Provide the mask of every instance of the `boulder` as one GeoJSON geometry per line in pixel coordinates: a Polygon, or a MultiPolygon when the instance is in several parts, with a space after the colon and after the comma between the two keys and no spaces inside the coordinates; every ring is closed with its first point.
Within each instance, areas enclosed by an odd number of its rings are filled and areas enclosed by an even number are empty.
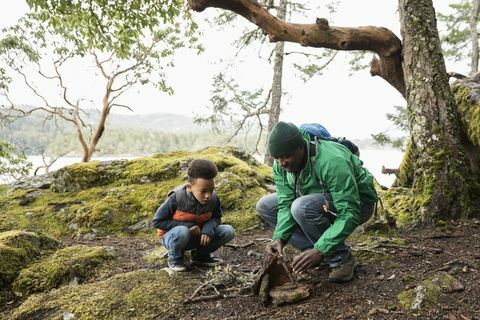
{"type": "Polygon", "coordinates": [[[37,262],[22,270],[13,283],[13,289],[16,294],[20,296],[26,296],[33,293],[50,291],[52,289],[71,282],[82,283],[95,275],[100,267],[105,266],[110,260],[114,259],[114,255],[104,248],[100,247],[89,247],[80,245],[76,245],[61,249],[49,256],[37,262]]]}

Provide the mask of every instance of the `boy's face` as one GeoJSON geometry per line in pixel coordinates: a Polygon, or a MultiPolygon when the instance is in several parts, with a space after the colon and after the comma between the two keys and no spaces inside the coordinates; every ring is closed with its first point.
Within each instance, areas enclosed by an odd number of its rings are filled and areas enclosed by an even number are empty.
{"type": "Polygon", "coordinates": [[[215,184],[214,179],[208,179],[198,178],[192,183],[188,183],[187,186],[187,190],[193,193],[193,194],[198,202],[202,204],[206,204],[211,198],[215,187],[215,184]]]}

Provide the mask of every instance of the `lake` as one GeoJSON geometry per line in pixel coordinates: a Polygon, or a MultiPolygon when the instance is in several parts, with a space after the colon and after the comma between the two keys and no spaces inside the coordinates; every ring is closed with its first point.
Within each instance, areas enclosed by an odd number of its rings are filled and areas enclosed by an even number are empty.
{"type": "MultiPolygon", "coordinates": [[[[395,149],[362,149],[360,158],[364,162],[364,166],[372,173],[379,183],[385,186],[391,186],[395,178],[395,175],[386,175],[381,173],[381,168],[383,164],[386,168],[398,168],[401,162],[404,153],[395,149]]],[[[71,164],[80,162],[81,158],[79,157],[60,157],[50,168],[50,172],[71,164]]],[[[124,159],[134,159],[134,156],[107,156],[103,157],[95,157],[91,160],[98,160],[102,161],[124,159]]],[[[43,165],[42,156],[29,156],[28,159],[33,165],[32,175],[34,169],[43,165]]],[[[4,183],[9,180],[4,177],[0,177],[0,182],[4,183]]],[[[41,168],[37,173],[42,175],[45,171],[41,168]]]]}

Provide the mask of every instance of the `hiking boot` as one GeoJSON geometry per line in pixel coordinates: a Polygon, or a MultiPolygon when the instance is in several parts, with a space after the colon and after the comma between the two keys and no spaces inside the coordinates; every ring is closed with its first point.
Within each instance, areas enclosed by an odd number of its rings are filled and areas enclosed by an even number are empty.
{"type": "Polygon", "coordinates": [[[197,255],[192,256],[192,264],[199,266],[201,266],[212,267],[220,264],[223,263],[223,260],[219,258],[217,258],[209,254],[210,255],[202,256],[195,256],[197,255]]]}
{"type": "Polygon", "coordinates": [[[186,271],[186,267],[184,263],[183,259],[177,260],[172,260],[168,259],[168,268],[172,270],[177,272],[181,272],[186,271]]]}
{"type": "Polygon", "coordinates": [[[338,266],[333,268],[333,269],[329,274],[329,282],[340,283],[347,282],[353,279],[354,273],[354,271],[357,265],[357,262],[355,258],[350,254],[348,259],[342,264],[338,266]]]}

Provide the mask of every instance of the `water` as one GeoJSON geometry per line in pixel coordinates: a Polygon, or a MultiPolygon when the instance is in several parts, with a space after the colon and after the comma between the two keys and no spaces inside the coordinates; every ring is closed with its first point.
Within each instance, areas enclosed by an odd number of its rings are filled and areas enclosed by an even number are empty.
{"type": "Polygon", "coordinates": [[[387,175],[381,173],[382,165],[387,168],[396,169],[400,166],[403,156],[403,152],[399,150],[395,149],[360,149],[360,159],[364,162],[364,166],[370,171],[378,182],[382,185],[389,187],[391,186],[395,179],[395,174],[387,175]]]}
{"type": "MultiPolygon", "coordinates": [[[[361,149],[361,158],[364,163],[364,166],[372,173],[379,183],[385,186],[391,186],[395,178],[395,175],[386,175],[381,173],[381,168],[383,164],[386,168],[398,168],[401,162],[403,156],[403,152],[393,149],[361,149]]],[[[49,168],[50,172],[56,170],[65,166],[80,162],[82,158],[78,157],[61,157],[49,168]]],[[[28,159],[34,165],[31,174],[38,167],[43,166],[42,156],[29,156],[28,159]]],[[[91,160],[98,160],[102,161],[124,159],[134,159],[134,156],[112,156],[106,157],[95,157],[91,160]]],[[[0,183],[10,182],[12,180],[5,177],[0,177],[0,183]]],[[[38,169],[37,175],[44,174],[46,170],[42,169],[38,169]]]]}

